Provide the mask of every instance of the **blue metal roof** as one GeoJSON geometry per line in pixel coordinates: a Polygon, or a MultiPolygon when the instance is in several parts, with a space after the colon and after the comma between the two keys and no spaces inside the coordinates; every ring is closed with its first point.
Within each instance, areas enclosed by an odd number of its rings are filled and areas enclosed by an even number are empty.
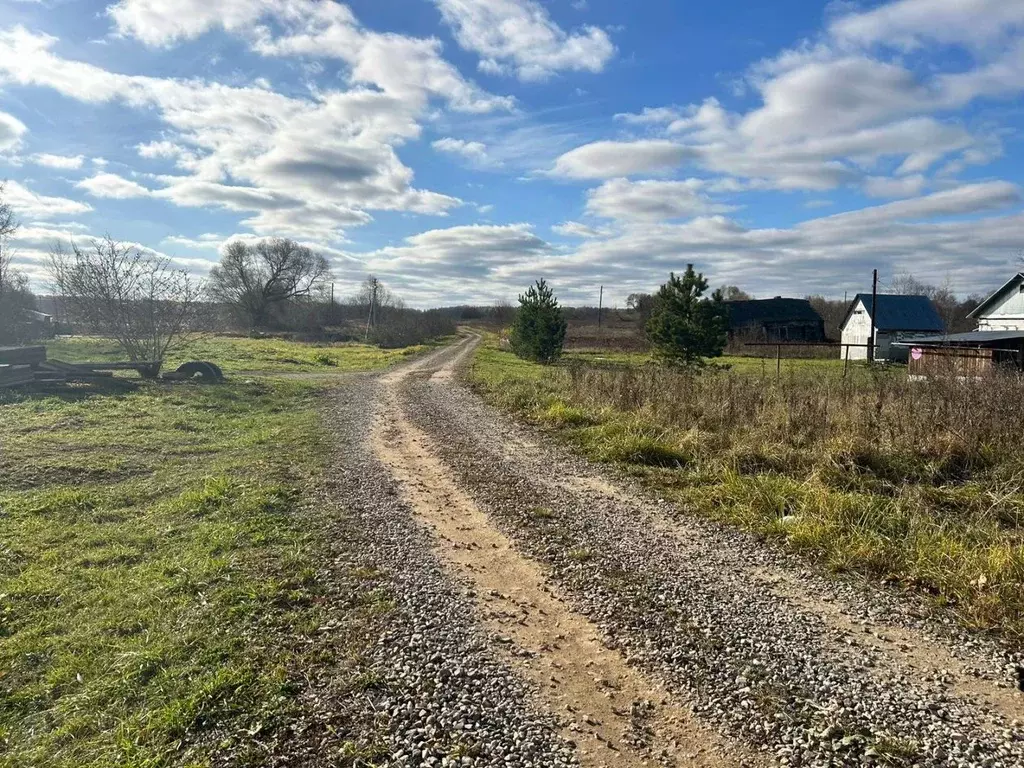
{"type": "Polygon", "coordinates": [[[901,295],[881,294],[877,295],[878,311],[874,312],[871,294],[858,294],[854,298],[851,309],[861,301],[873,319],[876,329],[882,331],[913,331],[940,332],[944,330],[944,324],[928,297],[921,295],[901,295]]]}

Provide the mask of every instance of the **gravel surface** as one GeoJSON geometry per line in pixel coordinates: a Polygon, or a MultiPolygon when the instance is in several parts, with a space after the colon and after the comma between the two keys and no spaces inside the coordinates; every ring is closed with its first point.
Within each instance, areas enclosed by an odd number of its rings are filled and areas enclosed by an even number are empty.
{"type": "MultiPolygon", "coordinates": [[[[349,382],[335,394],[329,415],[336,438],[331,494],[343,503],[354,520],[345,535],[357,540],[339,545],[341,567],[367,574],[365,599],[377,601],[386,613],[374,644],[365,651],[372,672],[364,694],[385,742],[388,756],[365,764],[388,766],[516,766],[542,768],[577,765],[572,746],[560,738],[552,718],[533,709],[528,687],[488,648],[488,638],[475,621],[473,601],[445,569],[431,549],[431,540],[400,498],[397,485],[368,446],[380,387],[379,378],[363,377],[349,382]]],[[[354,754],[382,741],[378,734],[369,731],[351,747],[354,754]]]]}
{"type": "MultiPolygon", "coordinates": [[[[512,425],[442,371],[442,378],[407,377],[401,399],[406,416],[433,439],[435,450],[474,499],[523,552],[550,567],[550,577],[576,609],[601,626],[607,644],[668,685],[725,734],[753,744],[780,765],[901,765],[1024,766],[1024,698],[1009,682],[1016,659],[989,641],[973,639],[943,623],[903,609],[882,593],[822,579],[748,536],[694,520],[629,488],[622,495],[602,480],[602,473],[527,430],[512,425]],[[764,570],[785,574],[811,598],[802,604],[765,587],[764,570]],[[897,623],[910,639],[904,659],[877,637],[880,620],[897,623]],[[959,664],[958,672],[912,664],[916,652],[959,664]],[[827,615],[837,601],[846,628],[827,615]],[[967,676],[993,696],[974,695],[967,676]]],[[[367,500],[367,519],[383,528],[373,556],[397,568],[411,617],[422,627],[470,624],[468,610],[444,584],[444,577],[419,545],[409,558],[407,538],[418,536],[388,498],[388,485],[367,480],[354,489],[367,500]]],[[[449,630],[428,653],[448,653],[465,666],[461,648],[476,648],[468,632],[449,630]]],[[[520,715],[541,750],[558,751],[529,716],[520,715]]],[[[439,369],[459,356],[458,348],[434,356],[431,366],[439,369]]],[[[423,717],[414,715],[399,728],[414,734],[423,717]]],[[[423,669],[422,657],[411,644],[412,667],[423,669]]],[[[497,670],[500,691],[516,684],[497,670]]],[[[398,646],[412,628],[400,630],[390,644],[398,646]]],[[[559,765],[546,759],[509,765],[559,765]]]]}

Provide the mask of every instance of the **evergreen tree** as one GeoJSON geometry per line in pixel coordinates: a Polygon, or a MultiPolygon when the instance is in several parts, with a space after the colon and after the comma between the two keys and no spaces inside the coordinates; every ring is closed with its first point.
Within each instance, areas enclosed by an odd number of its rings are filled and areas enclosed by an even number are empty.
{"type": "Polygon", "coordinates": [[[671,273],[669,281],[662,286],[655,298],[655,306],[646,327],[647,336],[658,358],[667,363],[691,367],[703,365],[703,358],[720,356],[727,342],[727,310],[720,290],[715,291],[710,297],[703,296],[708,286],[707,280],[689,264],[682,277],[671,273]]]}
{"type": "Polygon", "coordinates": [[[545,364],[553,363],[561,355],[567,326],[563,313],[551,289],[542,278],[524,294],[519,296],[519,307],[512,327],[510,341],[513,352],[521,358],[545,364]]]}

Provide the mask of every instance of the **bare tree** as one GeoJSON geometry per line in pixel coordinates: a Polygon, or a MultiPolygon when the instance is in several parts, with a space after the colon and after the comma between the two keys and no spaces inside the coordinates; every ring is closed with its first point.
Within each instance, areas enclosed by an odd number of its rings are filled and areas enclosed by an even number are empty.
{"type": "Polygon", "coordinates": [[[329,265],[325,257],[289,239],[273,238],[250,244],[240,241],[229,243],[220,264],[211,269],[209,291],[211,298],[235,309],[253,329],[263,326],[268,322],[274,309],[295,299],[308,296],[324,287],[331,276],[329,265]]]}
{"type": "Polygon", "coordinates": [[[149,254],[132,244],[118,242],[108,237],[86,250],[71,241],[68,247],[58,242],[51,251],[51,278],[66,306],[70,319],[87,327],[92,331],[116,339],[130,360],[142,362],[162,362],[167,353],[185,341],[201,295],[201,286],[186,271],[173,268],[168,258],[149,254]]]}
{"type": "Polygon", "coordinates": [[[20,225],[12,207],[4,198],[4,185],[0,183],[0,342],[4,343],[25,341],[26,332],[29,327],[24,318],[25,310],[34,309],[34,298],[29,290],[27,277],[12,265],[13,252],[9,243],[20,225]]]}
{"type": "Polygon", "coordinates": [[[13,208],[4,198],[5,185],[0,183],[0,299],[2,299],[6,290],[10,288],[14,280],[14,271],[11,265],[10,239],[17,230],[19,225],[13,208]]]}
{"type": "Polygon", "coordinates": [[[499,299],[489,311],[490,317],[503,326],[510,324],[515,320],[516,308],[509,299],[499,299]]]}
{"type": "Polygon", "coordinates": [[[982,302],[975,297],[969,297],[961,302],[955,294],[949,277],[939,286],[920,281],[908,272],[902,272],[895,275],[888,285],[889,291],[896,294],[915,295],[924,295],[930,299],[943,322],[947,332],[953,333],[974,330],[977,324],[966,316],[982,302]]]}
{"type": "Polygon", "coordinates": [[[842,299],[829,299],[817,294],[806,297],[812,307],[823,320],[826,339],[837,341],[841,339],[841,328],[849,307],[849,302],[842,299]]]}
{"type": "Polygon", "coordinates": [[[724,285],[719,289],[721,292],[725,301],[740,301],[752,299],[752,296],[735,285],[724,285]]]}

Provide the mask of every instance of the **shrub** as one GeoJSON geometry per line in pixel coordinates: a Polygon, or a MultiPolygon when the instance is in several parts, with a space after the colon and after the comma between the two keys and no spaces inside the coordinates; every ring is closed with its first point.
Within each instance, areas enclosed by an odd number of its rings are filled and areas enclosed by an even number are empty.
{"type": "Polygon", "coordinates": [[[542,278],[524,294],[519,297],[520,306],[512,328],[510,340],[512,351],[521,358],[549,365],[561,356],[567,327],[567,323],[552,290],[542,278]]]}

